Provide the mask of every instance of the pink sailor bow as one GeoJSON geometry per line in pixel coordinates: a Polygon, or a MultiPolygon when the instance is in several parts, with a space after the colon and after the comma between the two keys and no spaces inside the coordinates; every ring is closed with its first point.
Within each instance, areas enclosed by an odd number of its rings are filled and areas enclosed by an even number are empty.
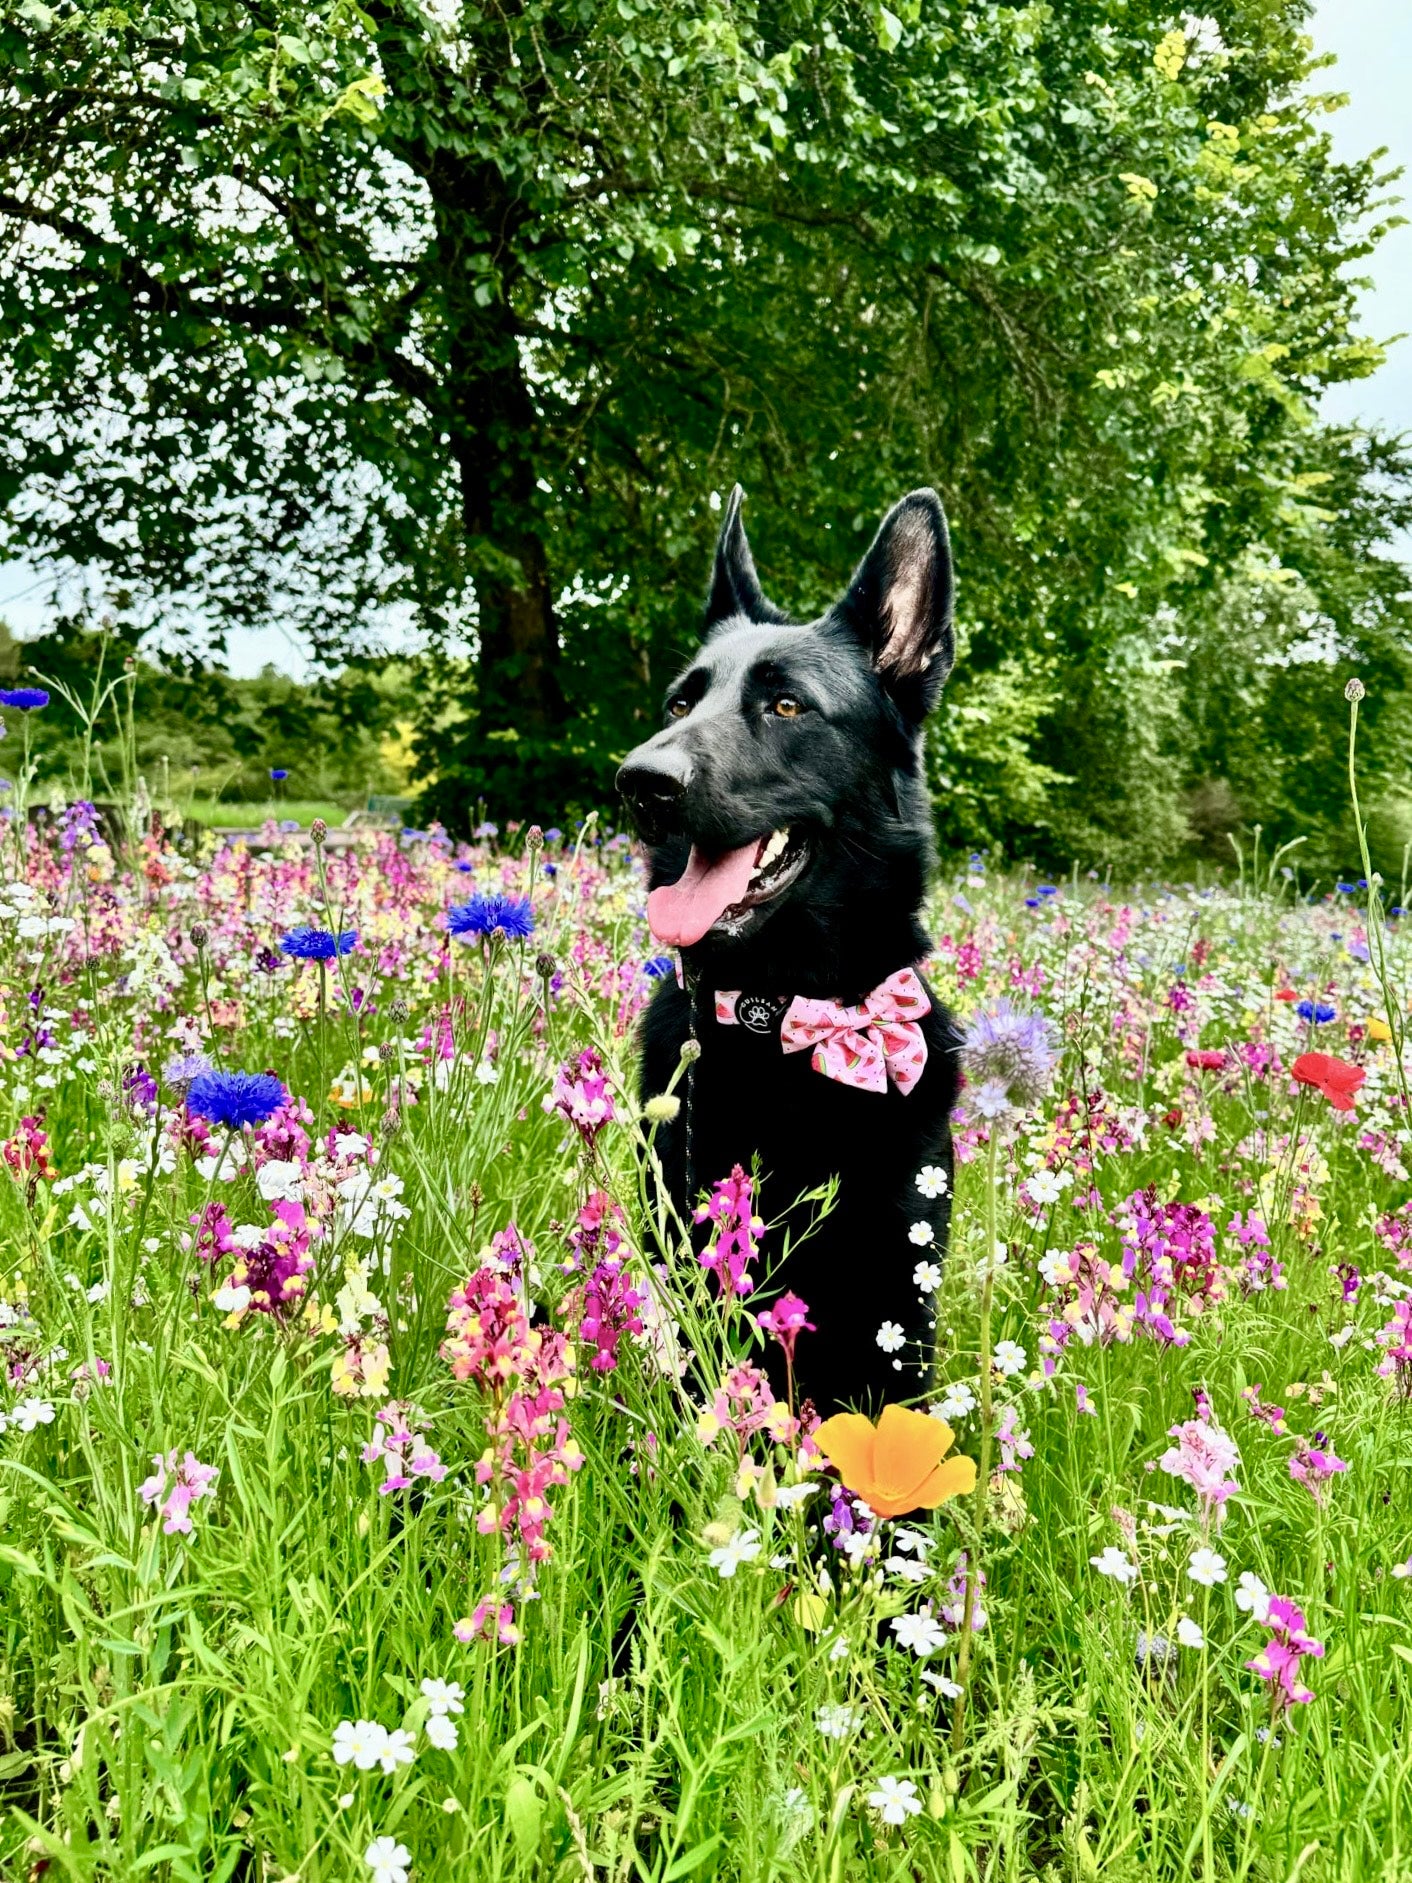
{"type": "Polygon", "coordinates": [[[824,1076],[860,1090],[885,1093],[889,1080],[906,1096],[915,1086],[927,1065],[928,1049],[919,1021],[932,1005],[916,973],[909,967],[896,971],[858,1005],[796,996],[781,1021],[781,1047],[787,1053],[812,1049],[811,1065],[824,1076]]]}

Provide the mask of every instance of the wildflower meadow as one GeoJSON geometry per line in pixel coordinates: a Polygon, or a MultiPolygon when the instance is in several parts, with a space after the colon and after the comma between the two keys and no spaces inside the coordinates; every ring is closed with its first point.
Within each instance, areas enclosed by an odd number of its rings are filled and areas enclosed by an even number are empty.
{"type": "MultiPolygon", "coordinates": [[[[917,1238],[915,1284],[936,1324],[934,1378],[897,1356],[899,1394],[878,1419],[816,1415],[793,1388],[817,1328],[807,1296],[771,1284],[786,1232],[759,1214],[756,1171],[704,1171],[696,1224],[677,1222],[652,1176],[654,1134],[686,1089],[637,1105],[634,1023],[657,978],[676,971],[646,932],[644,878],[629,841],[601,824],[372,832],[345,849],[271,822],[255,842],[165,833],[135,791],[102,816],[79,794],[35,818],[27,799],[48,700],[40,687],[0,695],[17,764],[0,844],[0,1353],[0,1873],[9,1878],[404,1883],[442,1878],[675,1879],[1387,1879],[1412,1875],[1412,1196],[1403,1029],[1412,978],[1398,890],[1373,877],[1312,886],[1256,849],[1219,883],[1121,886],[1082,870],[1047,883],[974,857],[938,880],[924,971],[965,1034],[957,1170],[919,1169],[924,1195],[956,1189],[949,1256],[917,1238]],[[772,1392],[764,1361],[782,1349],[790,1390],[772,1392]]],[[[856,1336],[891,1351],[900,1335],[869,1306],[870,1250],[857,1250],[856,1336]]]]}

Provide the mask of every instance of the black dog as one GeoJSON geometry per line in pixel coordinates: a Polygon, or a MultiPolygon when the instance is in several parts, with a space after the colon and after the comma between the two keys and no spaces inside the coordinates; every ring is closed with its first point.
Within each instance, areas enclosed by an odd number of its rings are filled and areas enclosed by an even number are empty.
{"type": "Polygon", "coordinates": [[[842,600],[815,623],[793,624],[763,596],[742,524],[737,486],[720,529],[703,649],[668,694],[665,728],[629,755],[617,778],[650,859],[649,923],[660,940],[681,948],[684,987],[665,979],[644,1019],[643,1098],[664,1091],[693,1032],[700,1045],[680,1114],[657,1135],[667,1181],[681,1211],[707,1186],[759,1156],[767,1257],[780,1255],[787,1220],[799,1234],[811,1210],[784,1215],[799,1196],[839,1177],[836,1207],[773,1277],[806,1300],[818,1331],[800,1336],[796,1375],[821,1410],[917,1396],[929,1381],[934,1313],[913,1275],[920,1260],[941,1263],[948,1233],[952,1155],[948,1120],[956,1096],[955,1036],[948,1016],[912,971],[930,945],[918,921],[932,855],[932,828],[921,749],[921,726],[953,662],[952,573],[945,513],[932,490],[915,491],[891,510],[842,600]],[[916,1182],[926,1166],[945,1172],[944,1191],[933,1177],[916,1182]],[[867,1014],[841,1015],[836,1005],[866,1003],[867,1014]],[[931,1241],[914,1239],[915,1224],[930,1225],[931,1241]]]}

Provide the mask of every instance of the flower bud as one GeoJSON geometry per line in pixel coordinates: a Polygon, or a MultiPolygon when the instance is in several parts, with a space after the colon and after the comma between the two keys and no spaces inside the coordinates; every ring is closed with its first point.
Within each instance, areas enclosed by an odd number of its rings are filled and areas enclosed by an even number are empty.
{"type": "Polygon", "coordinates": [[[1365,698],[1366,694],[1366,689],[1363,682],[1355,676],[1347,682],[1344,691],[1345,700],[1355,703],[1365,698]]]}
{"type": "Polygon", "coordinates": [[[529,851],[536,852],[542,849],[544,845],[544,836],[541,827],[533,823],[529,828],[526,838],[526,846],[529,851]]]}
{"type": "Polygon", "coordinates": [[[404,998],[398,997],[390,1003],[389,1012],[392,1020],[399,1024],[404,1024],[409,1017],[410,1008],[404,998]]]}
{"type": "Polygon", "coordinates": [[[677,1117],[681,1108],[681,1100],[677,1095],[664,1093],[653,1096],[643,1105],[643,1116],[649,1123],[660,1124],[669,1122],[677,1117]]]}
{"type": "Polygon", "coordinates": [[[197,922],[192,925],[190,932],[190,937],[193,944],[198,950],[203,949],[206,945],[209,935],[208,929],[204,923],[197,922]]]}
{"type": "Polygon", "coordinates": [[[535,966],[537,973],[546,981],[550,980],[557,971],[557,961],[553,954],[546,952],[542,952],[536,956],[535,966]]]}
{"type": "Polygon", "coordinates": [[[325,820],[320,817],[316,817],[311,824],[309,833],[311,841],[316,847],[322,847],[326,840],[328,833],[328,827],[325,820]]]}
{"type": "Polygon", "coordinates": [[[699,1041],[694,1038],[689,1038],[681,1044],[680,1058],[683,1063],[689,1065],[699,1059],[702,1049],[699,1041]]]}

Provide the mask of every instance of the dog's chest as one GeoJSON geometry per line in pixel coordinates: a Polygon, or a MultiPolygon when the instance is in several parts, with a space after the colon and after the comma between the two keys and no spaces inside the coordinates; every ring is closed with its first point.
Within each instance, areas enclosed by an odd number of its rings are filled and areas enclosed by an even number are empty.
{"type": "Polygon", "coordinates": [[[928,1081],[906,1095],[890,1086],[885,1092],[865,1090],[822,1074],[807,1052],[784,1052],[779,1029],[789,1002],[744,993],[736,998],[730,1025],[707,1014],[698,1031],[702,1052],[696,1067],[691,1098],[694,1176],[698,1184],[710,1184],[738,1163],[747,1170],[755,1157],[776,1192],[812,1188],[832,1177],[875,1176],[916,1161],[944,1128],[948,1106],[928,1081]]]}

